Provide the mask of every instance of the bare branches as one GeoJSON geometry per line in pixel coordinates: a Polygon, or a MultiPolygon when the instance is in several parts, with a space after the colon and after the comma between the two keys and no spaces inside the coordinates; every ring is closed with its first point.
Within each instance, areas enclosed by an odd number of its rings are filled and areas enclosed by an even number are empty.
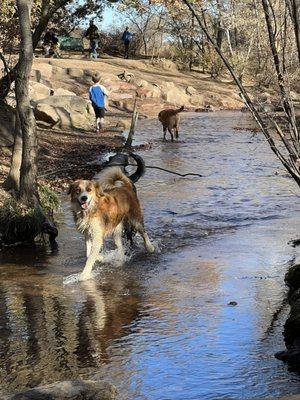
{"type": "MultiPolygon", "coordinates": [[[[241,92],[241,96],[256,121],[260,127],[264,135],[272,150],[282,163],[287,170],[300,187],[300,177],[299,168],[296,161],[299,159],[299,143],[293,110],[288,98],[283,75],[281,71],[280,60],[275,44],[275,40],[274,33],[270,17],[272,11],[267,0],[262,0],[264,7],[269,34],[270,44],[272,52],[281,94],[288,122],[291,129],[291,138],[294,142],[294,148],[290,143],[286,135],[279,126],[276,121],[272,120],[275,131],[281,140],[288,154],[284,153],[280,146],[277,145],[271,135],[271,134],[262,117],[252,102],[246,90],[226,57],[218,45],[213,39],[202,19],[188,0],[183,0],[200,26],[206,37],[222,60],[241,92]]],[[[197,40],[196,44],[200,48],[199,42],[197,40]]]]}

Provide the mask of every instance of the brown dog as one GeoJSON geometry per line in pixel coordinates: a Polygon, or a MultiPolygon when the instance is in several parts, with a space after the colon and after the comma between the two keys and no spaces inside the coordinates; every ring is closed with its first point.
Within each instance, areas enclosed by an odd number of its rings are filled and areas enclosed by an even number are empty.
{"type": "Polygon", "coordinates": [[[70,185],[69,194],[71,194],[71,205],[77,227],[80,232],[84,233],[86,242],[86,253],[87,259],[84,270],[81,274],[80,279],[85,280],[90,278],[92,269],[95,262],[102,259],[100,252],[102,248],[104,238],[112,234],[119,253],[124,254],[122,240],[122,234],[125,225],[129,226],[140,234],[143,238],[146,249],[150,252],[154,252],[154,247],[151,243],[147,234],[144,228],[143,217],[139,201],[135,192],[131,181],[122,171],[119,167],[106,168],[106,169],[95,177],[96,181],[78,180],[70,185]]]}
{"type": "Polygon", "coordinates": [[[158,118],[161,123],[162,123],[163,127],[163,140],[166,140],[166,132],[168,128],[168,130],[171,136],[171,141],[173,142],[174,141],[174,137],[173,132],[173,130],[175,134],[175,138],[178,139],[179,129],[180,116],[178,114],[184,109],[184,105],[178,109],[171,109],[163,110],[158,114],[158,118]]]}

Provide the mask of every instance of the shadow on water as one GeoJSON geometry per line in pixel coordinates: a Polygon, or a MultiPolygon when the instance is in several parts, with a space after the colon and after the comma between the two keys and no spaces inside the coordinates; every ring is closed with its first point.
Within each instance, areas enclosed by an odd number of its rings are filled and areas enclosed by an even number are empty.
{"type": "Polygon", "coordinates": [[[77,377],[105,379],[118,386],[120,399],[218,399],[280,396],[300,391],[300,380],[297,374],[288,371],[286,366],[274,358],[274,353],[282,348],[282,324],[288,311],[283,302],[285,295],[283,278],[290,261],[298,254],[286,243],[298,235],[299,203],[295,187],[261,138],[243,129],[245,114],[225,112],[212,114],[183,116],[181,143],[161,143],[161,126],[155,121],[144,121],[140,128],[139,141],[152,140],[153,147],[143,154],[147,164],[182,172],[199,172],[205,177],[182,179],[150,169],[137,186],[145,212],[145,221],[151,236],[161,249],[154,255],[145,254],[140,244],[131,258],[123,265],[108,263],[98,267],[96,277],[89,282],[63,285],[63,279],[80,271],[85,261],[83,238],[75,230],[67,200],[63,204],[60,220],[59,248],[54,254],[46,247],[10,249],[0,254],[0,386],[5,393],[45,383],[77,377]]]}

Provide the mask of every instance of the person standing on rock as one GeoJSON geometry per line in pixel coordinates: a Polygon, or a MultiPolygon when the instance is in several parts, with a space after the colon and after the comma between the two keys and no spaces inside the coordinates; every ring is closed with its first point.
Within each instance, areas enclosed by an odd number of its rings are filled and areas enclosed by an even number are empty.
{"type": "Polygon", "coordinates": [[[99,32],[97,27],[94,23],[91,19],[89,27],[86,32],[85,37],[87,37],[89,39],[90,43],[90,51],[89,49],[90,55],[91,60],[92,58],[96,59],[98,58],[97,47],[98,49],[99,36],[99,32]]]}
{"type": "Polygon", "coordinates": [[[124,58],[128,59],[129,55],[129,49],[130,43],[132,39],[134,34],[130,32],[128,27],[126,27],[124,33],[123,31],[122,40],[124,43],[124,47],[125,49],[124,54],[124,58]]]}
{"type": "Polygon", "coordinates": [[[103,130],[104,121],[105,113],[105,96],[108,96],[108,92],[104,86],[100,84],[100,77],[99,73],[95,73],[92,78],[93,84],[90,88],[89,90],[89,94],[91,102],[95,112],[96,120],[96,132],[99,133],[103,130]]]}

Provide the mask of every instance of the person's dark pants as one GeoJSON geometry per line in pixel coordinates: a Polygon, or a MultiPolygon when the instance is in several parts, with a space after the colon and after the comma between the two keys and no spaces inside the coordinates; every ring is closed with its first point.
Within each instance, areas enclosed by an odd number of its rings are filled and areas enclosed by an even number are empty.
{"type": "Polygon", "coordinates": [[[128,59],[129,55],[129,47],[130,41],[124,41],[125,52],[124,53],[124,58],[128,59]]]}

